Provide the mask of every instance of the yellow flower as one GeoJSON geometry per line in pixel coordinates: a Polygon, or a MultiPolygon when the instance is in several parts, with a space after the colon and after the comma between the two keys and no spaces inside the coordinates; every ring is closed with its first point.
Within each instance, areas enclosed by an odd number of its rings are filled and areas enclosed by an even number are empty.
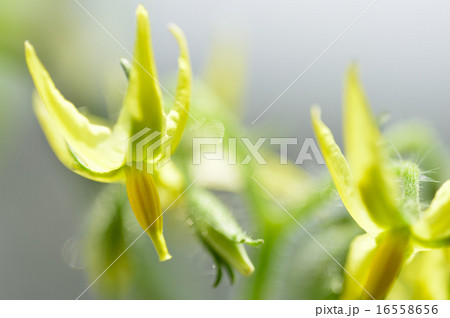
{"type": "Polygon", "coordinates": [[[175,24],[169,27],[180,48],[178,83],[174,104],[169,113],[165,115],[151,43],[148,14],[142,5],[136,11],[137,21],[134,57],[129,76],[129,82],[123,106],[116,123],[112,128],[97,124],[91,119],[80,113],[72,103],[66,100],[58,90],[38,58],[31,43],[25,42],[26,60],[40,98],[35,98],[34,108],[39,121],[52,149],[65,166],[80,175],[99,182],[126,182],[129,200],[136,217],[143,229],[147,231],[155,246],[161,261],[171,258],[164,239],[161,206],[159,196],[152,175],[135,167],[153,167],[166,155],[162,146],[163,141],[172,153],[179,143],[188,118],[189,105],[191,90],[191,71],[187,43],[183,33],[175,24]],[[150,131],[158,136],[152,140],[155,150],[151,155],[147,155],[147,151],[134,152],[131,140],[144,131],[150,131]]]}
{"type": "MultiPolygon", "coordinates": [[[[342,298],[350,299],[357,298],[385,298],[400,271],[419,251],[434,247],[441,247],[450,244],[450,180],[443,184],[426,211],[420,211],[419,184],[421,174],[419,169],[414,163],[406,162],[395,163],[387,158],[384,150],[386,145],[369,107],[362,87],[358,79],[357,70],[354,66],[348,71],[344,102],[344,142],[346,150],[346,158],[334,141],[332,133],[320,118],[320,110],[317,106],[312,109],[312,120],[316,136],[336,188],[346,208],[352,217],[366,233],[355,238],[351,245],[347,259],[345,280],[342,298]]],[[[425,271],[434,271],[430,267],[425,271]]]]}

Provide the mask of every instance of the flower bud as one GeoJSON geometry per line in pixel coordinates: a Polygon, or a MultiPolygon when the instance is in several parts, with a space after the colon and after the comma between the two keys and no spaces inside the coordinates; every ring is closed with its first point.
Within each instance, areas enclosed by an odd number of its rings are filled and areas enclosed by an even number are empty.
{"type": "Polygon", "coordinates": [[[254,272],[254,267],[248,256],[243,244],[256,245],[263,243],[263,240],[254,240],[247,236],[221,201],[211,193],[207,191],[195,188],[190,190],[189,197],[191,205],[190,214],[190,218],[197,233],[202,241],[206,246],[216,260],[218,267],[218,283],[220,279],[220,266],[224,265],[226,269],[233,267],[243,275],[248,276],[254,272]]]}
{"type": "Polygon", "coordinates": [[[254,271],[254,266],[249,258],[245,249],[242,243],[237,243],[229,239],[225,236],[211,228],[208,228],[207,230],[200,233],[204,242],[213,250],[226,262],[231,266],[241,273],[242,275],[247,276],[251,275],[254,271]]]}
{"type": "Polygon", "coordinates": [[[171,255],[169,254],[163,234],[163,223],[161,205],[157,189],[152,176],[148,173],[129,166],[125,167],[126,173],[126,184],[129,201],[132,209],[140,225],[147,233],[151,239],[159,256],[160,261],[165,261],[171,259],[171,255]]]}

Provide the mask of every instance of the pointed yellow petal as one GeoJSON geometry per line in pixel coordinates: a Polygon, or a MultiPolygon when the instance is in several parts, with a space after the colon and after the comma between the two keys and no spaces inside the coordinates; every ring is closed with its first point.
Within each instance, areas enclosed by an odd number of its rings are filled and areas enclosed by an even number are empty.
{"type": "Polygon", "coordinates": [[[420,239],[429,242],[446,240],[450,238],[450,180],[447,180],[437,192],[428,209],[424,213],[422,218],[413,225],[413,233],[420,239]]]}
{"type": "Polygon", "coordinates": [[[165,123],[162,103],[161,92],[158,80],[156,66],[152,49],[150,27],[148,13],[142,5],[139,5],[136,14],[137,21],[136,32],[136,39],[131,71],[130,71],[128,88],[124,102],[124,107],[118,119],[118,125],[123,125],[126,129],[130,129],[130,134],[133,135],[146,128],[165,134],[165,123]]]}
{"type": "Polygon", "coordinates": [[[50,146],[60,161],[69,169],[82,176],[95,181],[102,182],[116,182],[124,179],[123,169],[114,170],[107,173],[97,173],[88,169],[80,163],[71,151],[67,143],[62,134],[58,131],[57,126],[53,119],[39,97],[35,94],[33,97],[33,107],[36,115],[50,146]]]}
{"type": "Polygon", "coordinates": [[[368,104],[364,91],[358,77],[358,70],[356,66],[352,65],[347,72],[344,101],[344,119],[343,124],[345,153],[352,171],[356,175],[360,175],[365,168],[364,164],[371,160],[371,156],[375,150],[370,149],[380,143],[381,136],[368,104]]]}
{"type": "Polygon", "coordinates": [[[180,54],[178,61],[179,68],[177,89],[175,98],[176,100],[167,118],[167,134],[173,137],[171,143],[172,153],[178,145],[180,141],[188,119],[190,106],[191,86],[192,76],[187,42],[183,32],[178,26],[172,24],[168,27],[177,41],[180,48],[180,54]]]}
{"type": "Polygon", "coordinates": [[[359,226],[369,233],[378,233],[380,230],[371,220],[361,201],[346,160],[342,154],[338,146],[335,141],[331,132],[328,128],[322,121],[320,117],[320,110],[318,107],[314,107],[311,111],[313,125],[317,140],[321,149],[325,161],[332,177],[337,190],[344,204],[348,211],[359,226]]]}
{"type": "Polygon", "coordinates": [[[66,100],[56,88],[49,75],[38,58],[33,47],[30,43],[25,42],[26,60],[37,90],[55,126],[54,129],[59,132],[67,143],[87,168],[98,173],[106,173],[120,168],[124,162],[126,150],[126,144],[118,142],[113,137],[109,128],[105,126],[92,124],[89,120],[78,111],[73,104],[66,100]]]}
{"type": "Polygon", "coordinates": [[[361,197],[369,212],[373,221],[382,228],[387,228],[404,224],[404,221],[400,212],[396,205],[395,200],[397,196],[398,190],[395,184],[395,178],[386,162],[382,151],[383,139],[379,131],[375,120],[371,112],[362,87],[358,78],[357,69],[354,65],[348,72],[345,94],[344,138],[347,156],[352,173],[361,193],[361,197]]]}
{"type": "Polygon", "coordinates": [[[163,234],[163,222],[161,206],[159,195],[155,184],[151,175],[146,172],[138,170],[133,167],[126,166],[125,169],[127,177],[126,180],[127,192],[130,204],[139,224],[150,237],[153,243],[161,261],[165,261],[171,259],[171,255],[169,254],[163,234]]]}
{"type": "Polygon", "coordinates": [[[361,299],[363,293],[365,293],[363,288],[368,276],[373,257],[374,257],[376,248],[376,241],[369,234],[364,234],[357,237],[352,242],[347,257],[345,268],[348,273],[344,273],[344,284],[341,299],[361,299]]]}

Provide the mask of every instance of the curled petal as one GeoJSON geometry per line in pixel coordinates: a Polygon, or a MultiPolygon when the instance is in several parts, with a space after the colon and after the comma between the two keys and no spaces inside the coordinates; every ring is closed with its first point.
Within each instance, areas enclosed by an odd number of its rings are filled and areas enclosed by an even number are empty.
{"type": "Polygon", "coordinates": [[[50,115],[47,109],[37,95],[33,95],[33,107],[36,115],[44,133],[50,146],[58,158],[67,168],[84,177],[96,181],[109,183],[124,180],[124,176],[123,169],[119,168],[119,169],[104,173],[100,173],[90,170],[78,161],[77,157],[69,147],[67,142],[57,127],[53,119],[50,115]]]}
{"type": "Polygon", "coordinates": [[[186,39],[183,32],[178,26],[171,24],[169,28],[176,40],[180,48],[180,55],[178,59],[179,70],[178,77],[178,81],[175,98],[176,100],[171,110],[168,115],[167,122],[167,134],[173,137],[172,142],[172,153],[176,148],[180,141],[188,119],[190,106],[191,86],[192,78],[188,47],[186,39]]]}
{"type": "Polygon", "coordinates": [[[108,127],[91,123],[88,118],[81,114],[72,103],[66,100],[56,88],[48,73],[39,60],[33,47],[30,43],[26,42],[25,46],[26,60],[38,93],[54,127],[52,132],[60,134],[77,156],[82,165],[93,172],[103,174],[119,169],[123,164],[125,160],[126,148],[126,138],[117,133],[112,133],[108,127]]]}

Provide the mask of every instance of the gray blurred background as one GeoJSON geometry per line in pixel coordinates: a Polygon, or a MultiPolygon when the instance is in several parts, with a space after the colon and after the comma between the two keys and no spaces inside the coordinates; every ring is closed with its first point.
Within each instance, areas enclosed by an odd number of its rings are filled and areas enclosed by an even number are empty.
{"type": "MultiPolygon", "coordinates": [[[[185,32],[189,43],[194,73],[201,76],[213,43],[219,34],[248,52],[248,83],[245,118],[250,131],[261,131],[270,136],[312,137],[308,108],[315,103],[322,105],[324,119],[336,133],[341,130],[341,107],[343,75],[350,62],[358,61],[368,95],[375,112],[389,111],[393,121],[418,116],[434,124],[446,141],[450,142],[449,108],[450,102],[450,47],[448,39],[450,28],[450,2],[443,0],[426,1],[410,0],[380,0],[333,45],[254,125],[249,124],[331,43],[374,1],[287,1],[228,1],[186,0],[142,1],[78,0],[130,53],[134,43],[135,9],[139,3],[144,4],[150,15],[155,53],[160,76],[164,79],[175,73],[178,48],[165,25],[175,21],[185,32]]],[[[66,255],[68,247],[80,235],[85,215],[102,185],[83,179],[62,166],[49,148],[32,111],[31,104],[32,82],[25,65],[23,53],[23,40],[30,40],[62,93],[78,106],[87,106],[94,114],[105,115],[108,108],[118,109],[121,97],[125,90],[125,79],[117,61],[126,54],[80,7],[74,0],[0,0],[0,283],[0,299],[76,298],[89,283],[83,271],[82,260],[74,261],[66,255]]],[[[226,285],[207,294],[192,289],[192,297],[215,298],[227,295],[226,285]]],[[[208,266],[198,261],[199,268],[191,275],[200,281],[208,266]]],[[[181,257],[179,268],[189,259],[181,257]]],[[[89,292],[85,298],[96,297],[89,292]]]]}

